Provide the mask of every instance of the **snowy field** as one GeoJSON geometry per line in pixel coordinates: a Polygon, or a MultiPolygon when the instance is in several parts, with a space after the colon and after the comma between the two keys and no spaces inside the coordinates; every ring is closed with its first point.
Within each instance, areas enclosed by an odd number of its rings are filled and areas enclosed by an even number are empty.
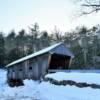
{"type": "MultiPolygon", "coordinates": [[[[25,80],[24,82],[25,86],[17,87],[12,88],[7,85],[6,80],[6,71],[0,70],[0,100],[100,100],[100,89],[94,89],[87,87],[89,88],[80,88],[73,86],[57,86],[52,84],[48,82],[41,82],[41,83],[30,80],[25,80]]],[[[56,79],[57,80],[63,80],[63,79],[65,80],[70,79],[74,80],[75,78],[75,81],[83,81],[91,83],[93,82],[94,84],[94,82],[100,84],[100,74],[93,73],[89,74],[91,73],[59,73],[61,72],[54,74],[49,74],[45,77],[51,77],[56,79]]]]}

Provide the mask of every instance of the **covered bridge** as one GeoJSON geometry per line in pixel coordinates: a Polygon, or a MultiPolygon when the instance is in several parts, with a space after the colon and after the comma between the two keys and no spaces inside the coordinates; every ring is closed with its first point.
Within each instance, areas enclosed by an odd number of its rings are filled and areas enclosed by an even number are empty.
{"type": "Polygon", "coordinates": [[[46,72],[50,69],[68,69],[71,63],[72,59],[75,56],[68,50],[69,49],[65,47],[63,43],[58,43],[56,44],[51,46],[43,49],[35,53],[29,55],[13,62],[7,65],[6,67],[8,71],[7,76],[9,81],[10,80],[18,80],[29,79],[33,79],[37,80],[39,79],[46,74],[46,72]]]}

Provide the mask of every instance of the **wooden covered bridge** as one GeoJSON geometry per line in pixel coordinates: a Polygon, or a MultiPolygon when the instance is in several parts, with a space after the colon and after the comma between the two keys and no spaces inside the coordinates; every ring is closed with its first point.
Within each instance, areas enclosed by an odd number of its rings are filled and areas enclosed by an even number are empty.
{"type": "Polygon", "coordinates": [[[29,55],[13,62],[7,65],[6,67],[8,71],[7,76],[9,81],[10,80],[17,80],[32,79],[38,80],[39,79],[45,75],[49,69],[68,69],[70,66],[72,59],[74,56],[69,49],[65,47],[63,43],[58,43],[56,44],[51,46],[43,49],[35,53],[29,55]]]}

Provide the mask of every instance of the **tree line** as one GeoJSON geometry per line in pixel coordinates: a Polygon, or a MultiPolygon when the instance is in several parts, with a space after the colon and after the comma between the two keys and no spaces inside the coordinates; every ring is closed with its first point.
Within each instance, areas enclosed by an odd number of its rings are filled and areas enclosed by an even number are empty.
{"type": "Polygon", "coordinates": [[[55,30],[54,28],[53,32],[49,33],[46,31],[41,31],[39,30],[39,26],[36,22],[35,24],[30,27],[29,26],[29,30],[28,34],[24,29],[20,30],[17,34],[13,29],[6,37],[3,32],[0,32],[0,66],[3,67],[7,64],[22,57],[26,56],[30,54],[40,50],[53,44],[60,42],[64,42],[65,46],[67,47],[74,53],[75,57],[73,60],[71,68],[76,69],[100,68],[100,62],[98,61],[96,61],[96,57],[100,57],[100,37],[99,39],[100,33],[100,26],[95,26],[90,29],[87,28],[83,26],[82,27],[78,27],[74,30],[70,32],[63,32],[59,31],[55,26],[55,30]]]}

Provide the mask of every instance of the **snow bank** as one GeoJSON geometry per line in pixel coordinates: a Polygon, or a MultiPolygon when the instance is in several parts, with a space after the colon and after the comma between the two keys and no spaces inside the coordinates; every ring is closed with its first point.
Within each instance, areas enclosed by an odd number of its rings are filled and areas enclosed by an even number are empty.
{"type": "Polygon", "coordinates": [[[73,73],[58,72],[56,73],[49,74],[44,77],[49,78],[50,78],[60,81],[67,80],[71,80],[77,82],[85,82],[91,84],[92,83],[96,84],[100,84],[100,74],[98,73],[75,73],[71,72],[73,73]]]}

